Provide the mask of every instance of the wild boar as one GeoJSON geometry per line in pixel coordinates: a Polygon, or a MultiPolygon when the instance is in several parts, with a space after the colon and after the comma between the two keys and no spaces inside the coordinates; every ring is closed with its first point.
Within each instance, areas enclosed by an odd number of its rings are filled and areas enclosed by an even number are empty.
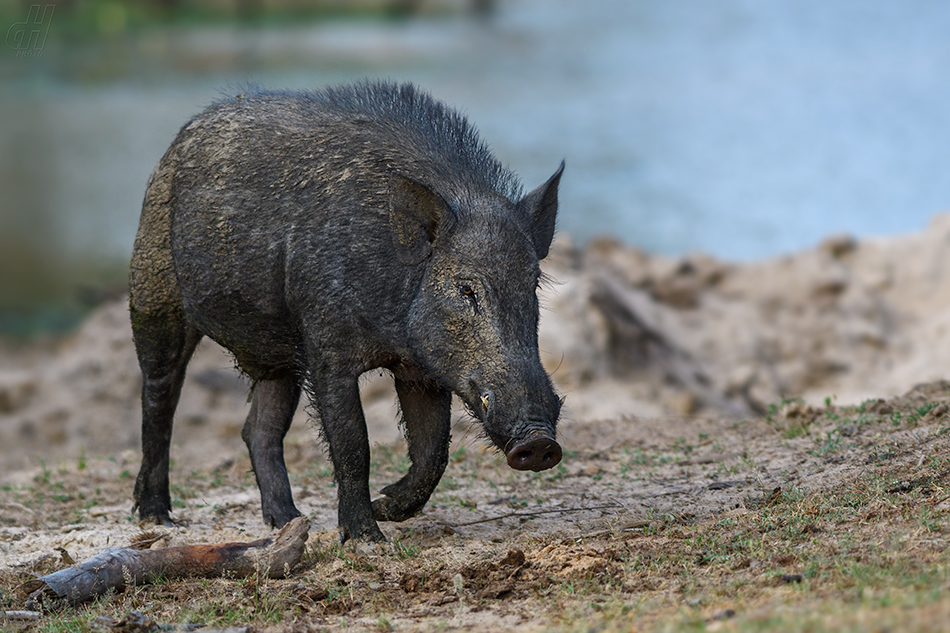
{"type": "Polygon", "coordinates": [[[310,92],[251,90],[213,104],[183,127],[149,179],[131,263],[130,308],[135,346],[143,376],[142,462],[133,498],[142,519],[169,521],[169,448],[174,414],[188,361],[203,335],[228,348],[253,384],[250,410],[243,432],[260,490],[264,521],[279,527],[300,514],[293,501],[283,456],[283,442],[303,390],[318,416],[338,485],[340,539],[385,540],[376,521],[402,521],[421,511],[446,468],[450,443],[450,396],[456,392],[513,469],[538,471],[556,466],[563,452],[554,437],[561,404],[539,358],[537,338],[539,263],[547,254],[554,234],[559,182],[564,164],[541,186],[525,195],[516,177],[494,157],[462,115],[409,84],[366,82],[310,92]],[[359,375],[378,367],[393,374],[412,466],[373,502],[368,483],[370,448],[358,390],[359,375]]]}

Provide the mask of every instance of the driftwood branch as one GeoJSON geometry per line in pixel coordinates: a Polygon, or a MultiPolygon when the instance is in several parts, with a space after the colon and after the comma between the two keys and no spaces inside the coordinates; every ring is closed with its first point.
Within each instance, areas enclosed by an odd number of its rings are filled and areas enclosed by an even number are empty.
{"type": "Polygon", "coordinates": [[[147,584],[160,578],[169,579],[188,577],[246,577],[259,574],[273,578],[283,578],[302,557],[310,525],[305,517],[297,517],[284,526],[276,536],[245,543],[203,544],[146,550],[114,547],[106,549],[78,565],[43,576],[26,584],[32,592],[27,602],[27,608],[33,609],[49,603],[77,604],[94,598],[111,590],[121,590],[128,586],[147,584]]]}
{"type": "Polygon", "coordinates": [[[650,365],[657,367],[666,378],[683,387],[702,405],[740,416],[745,416],[755,412],[751,403],[732,399],[714,388],[707,372],[687,351],[679,347],[664,333],[660,323],[651,313],[650,307],[652,303],[646,293],[629,287],[610,276],[605,275],[598,282],[591,296],[594,306],[601,311],[608,323],[615,366],[619,369],[650,365]]]}

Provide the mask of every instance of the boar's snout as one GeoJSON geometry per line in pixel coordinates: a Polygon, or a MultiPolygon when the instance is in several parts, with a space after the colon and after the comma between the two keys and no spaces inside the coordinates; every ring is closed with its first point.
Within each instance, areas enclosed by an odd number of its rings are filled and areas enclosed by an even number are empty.
{"type": "Polygon", "coordinates": [[[506,456],[508,464],[511,468],[518,470],[530,470],[536,472],[549,469],[555,466],[562,460],[562,450],[559,444],[552,438],[544,436],[535,436],[510,445],[506,450],[506,456]]]}

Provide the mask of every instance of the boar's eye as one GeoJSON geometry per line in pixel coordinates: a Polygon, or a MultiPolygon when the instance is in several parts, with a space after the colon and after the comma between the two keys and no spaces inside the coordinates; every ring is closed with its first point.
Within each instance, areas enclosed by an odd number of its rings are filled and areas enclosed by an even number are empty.
{"type": "Polygon", "coordinates": [[[467,283],[459,284],[459,290],[463,296],[464,296],[470,301],[475,314],[479,314],[479,308],[478,297],[476,292],[471,285],[467,283]]]}

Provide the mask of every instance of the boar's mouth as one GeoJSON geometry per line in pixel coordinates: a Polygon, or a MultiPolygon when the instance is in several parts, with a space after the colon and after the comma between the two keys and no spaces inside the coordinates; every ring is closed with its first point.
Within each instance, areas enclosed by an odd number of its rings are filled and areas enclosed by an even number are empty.
{"type": "Polygon", "coordinates": [[[552,468],[560,462],[562,457],[562,450],[560,446],[553,438],[543,435],[539,435],[518,441],[511,440],[507,443],[505,452],[508,465],[515,470],[529,470],[537,472],[552,468]]]}
{"type": "MultiPolygon", "coordinates": [[[[493,391],[480,391],[472,380],[472,391],[479,394],[480,408],[465,402],[472,416],[482,422],[486,435],[497,447],[503,450],[509,467],[516,470],[537,472],[553,468],[562,460],[562,449],[553,436],[553,428],[541,422],[542,416],[528,414],[528,421],[511,425],[505,424],[496,419],[495,395],[493,391]],[[502,429],[516,429],[520,432],[511,433],[519,437],[514,437],[504,432],[498,433],[502,429]]],[[[552,417],[557,418],[557,410],[552,417]]]]}

